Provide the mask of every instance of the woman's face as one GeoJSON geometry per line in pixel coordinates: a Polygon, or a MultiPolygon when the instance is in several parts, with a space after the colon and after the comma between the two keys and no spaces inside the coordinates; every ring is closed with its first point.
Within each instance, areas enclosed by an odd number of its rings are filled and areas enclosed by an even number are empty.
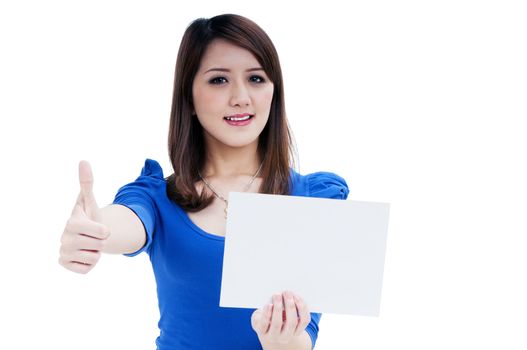
{"type": "Polygon", "coordinates": [[[194,78],[192,89],[194,107],[195,113],[204,130],[205,143],[210,147],[240,147],[257,144],[258,138],[265,126],[269,117],[271,103],[273,95],[274,86],[256,59],[250,51],[234,45],[224,39],[215,39],[209,45],[201,61],[199,69],[194,78]]]}

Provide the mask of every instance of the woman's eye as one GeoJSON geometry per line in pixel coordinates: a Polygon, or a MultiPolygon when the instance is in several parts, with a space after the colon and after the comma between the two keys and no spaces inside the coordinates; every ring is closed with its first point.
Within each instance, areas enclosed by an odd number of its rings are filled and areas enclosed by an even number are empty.
{"type": "MultiPolygon", "coordinates": [[[[211,84],[218,85],[223,84],[227,82],[227,79],[224,77],[216,77],[209,80],[210,85],[211,84]]],[[[251,82],[256,83],[261,83],[265,82],[265,79],[263,77],[256,75],[254,75],[249,78],[250,83],[251,82]]]]}
{"type": "Polygon", "coordinates": [[[265,82],[265,79],[263,77],[256,75],[252,76],[251,76],[250,80],[253,82],[261,83],[265,82]]]}
{"type": "Polygon", "coordinates": [[[209,82],[209,83],[214,84],[221,84],[225,81],[227,80],[223,77],[218,77],[211,79],[209,82]]]}

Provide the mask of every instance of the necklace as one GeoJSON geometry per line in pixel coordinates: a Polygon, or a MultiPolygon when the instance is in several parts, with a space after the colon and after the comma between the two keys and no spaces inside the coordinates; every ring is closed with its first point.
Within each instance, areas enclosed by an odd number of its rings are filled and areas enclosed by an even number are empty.
{"type": "MultiPolygon", "coordinates": [[[[225,204],[224,213],[225,219],[227,219],[228,204],[228,200],[226,199],[215,191],[211,185],[204,179],[199,171],[198,170],[198,174],[200,178],[205,184],[213,193],[218,199],[222,200],[225,204]]],[[[263,165],[263,161],[259,167],[255,174],[252,177],[250,181],[245,187],[243,191],[243,192],[247,191],[259,173],[263,165]]]]}

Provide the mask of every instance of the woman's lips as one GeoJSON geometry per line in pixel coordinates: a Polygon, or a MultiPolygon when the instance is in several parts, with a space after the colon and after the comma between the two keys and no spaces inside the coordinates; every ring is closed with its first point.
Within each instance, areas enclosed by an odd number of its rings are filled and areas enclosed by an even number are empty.
{"type": "Polygon", "coordinates": [[[254,116],[255,115],[243,114],[241,115],[235,115],[227,117],[224,117],[224,119],[229,125],[234,126],[244,126],[250,124],[254,116]]]}

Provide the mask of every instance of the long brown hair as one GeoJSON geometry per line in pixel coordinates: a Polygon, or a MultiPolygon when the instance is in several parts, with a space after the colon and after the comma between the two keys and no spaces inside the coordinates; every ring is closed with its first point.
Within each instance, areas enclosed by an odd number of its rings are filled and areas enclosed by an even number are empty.
{"type": "Polygon", "coordinates": [[[224,39],[251,52],[256,58],[273,84],[274,89],[268,122],[259,136],[258,145],[258,153],[263,162],[260,174],[264,179],[259,192],[271,194],[291,194],[290,169],[295,163],[294,157],[295,151],[291,133],[286,117],[282,73],[277,52],[270,38],[256,23],[242,16],[231,14],[224,14],[207,19],[200,18],[192,22],[185,31],[179,49],[176,63],[173,96],[168,139],[169,155],[174,171],[167,179],[167,196],[188,211],[199,211],[211,203],[215,196],[204,191],[199,196],[194,184],[199,178],[198,171],[202,170],[206,157],[203,130],[197,118],[192,116],[193,110],[192,83],[200,65],[201,59],[211,41],[217,38],[224,39]]]}

